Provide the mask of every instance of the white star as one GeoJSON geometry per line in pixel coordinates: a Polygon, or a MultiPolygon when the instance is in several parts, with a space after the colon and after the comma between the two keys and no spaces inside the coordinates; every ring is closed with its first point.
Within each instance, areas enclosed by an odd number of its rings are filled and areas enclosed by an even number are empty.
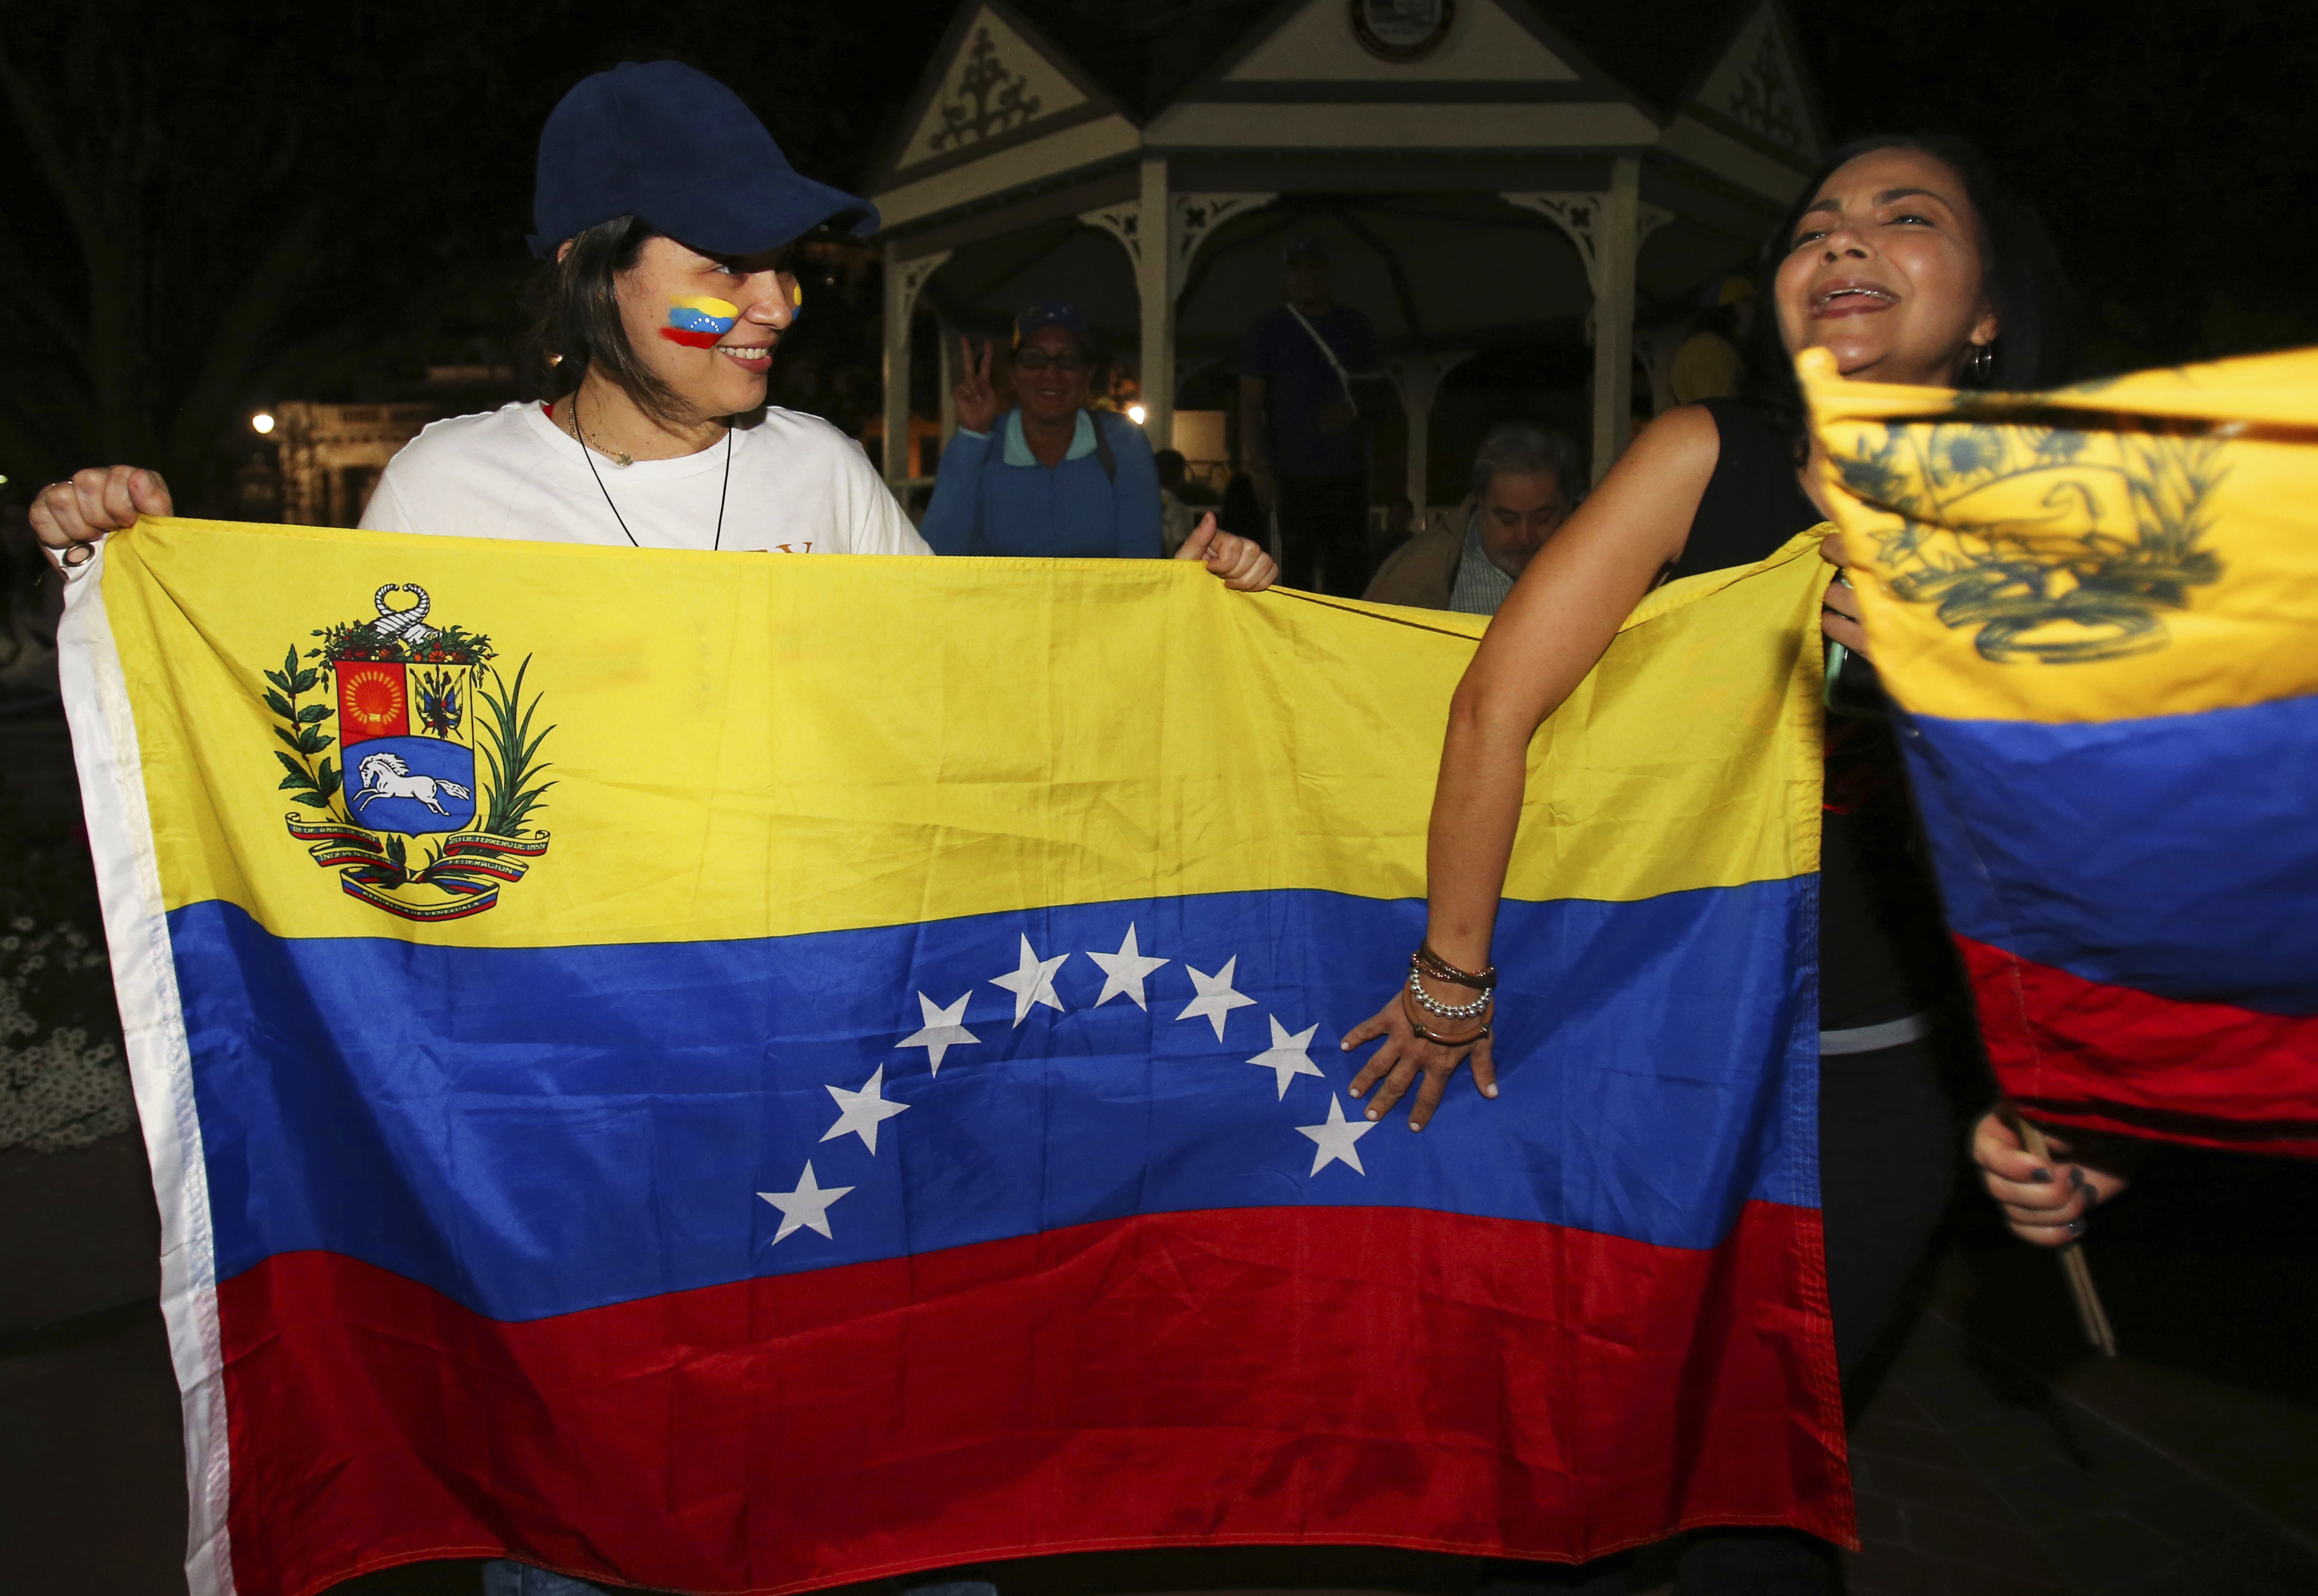
{"type": "Polygon", "coordinates": [[[1068,957],[1068,953],[1041,961],[1035,953],[1026,935],[1020,937],[1020,963],[1014,973],[993,979],[991,982],[1015,992],[1015,1026],[1022,1024],[1032,1004],[1040,1003],[1063,1012],[1065,1008],[1053,988],[1053,974],[1068,957]]]}
{"type": "Polygon", "coordinates": [[[1363,1134],[1377,1128],[1377,1124],[1364,1119],[1348,1122],[1343,1116],[1340,1100],[1332,1091],[1328,1118],[1324,1125],[1296,1127],[1317,1145],[1310,1174],[1315,1175],[1333,1161],[1343,1161],[1364,1177],[1365,1171],[1354,1144],[1363,1134]]]}
{"type": "Polygon", "coordinates": [[[1178,1017],[1178,1021],[1204,1016],[1211,1020],[1217,1042],[1222,1041],[1226,1016],[1232,1009],[1253,1005],[1254,1000],[1236,992],[1232,986],[1236,961],[1235,955],[1214,976],[1207,975],[1186,964],[1198,992],[1194,1000],[1178,1017]]]}
{"type": "Polygon", "coordinates": [[[834,1202],[855,1188],[849,1187],[822,1188],[817,1184],[812,1164],[807,1161],[795,1190],[786,1193],[762,1192],[756,1194],[779,1210],[784,1216],[772,1242],[776,1244],[801,1228],[810,1228],[829,1238],[833,1238],[826,1211],[834,1202]]]}
{"type": "Polygon", "coordinates": [[[885,1120],[906,1110],[912,1105],[886,1100],[882,1094],[882,1063],[861,1090],[854,1093],[831,1085],[826,1088],[841,1109],[840,1116],[820,1140],[827,1142],[848,1133],[858,1135],[872,1154],[876,1153],[878,1125],[885,1120]]]}
{"type": "Polygon", "coordinates": [[[921,991],[918,995],[921,1009],[922,1028],[899,1045],[903,1047],[921,1046],[928,1050],[930,1072],[937,1076],[947,1050],[956,1044],[978,1044],[978,1039],[960,1023],[971,995],[969,991],[946,1009],[939,1007],[921,991]]]}
{"type": "Polygon", "coordinates": [[[1291,1036],[1275,1017],[1268,1017],[1273,1043],[1267,1051],[1247,1061],[1249,1064],[1272,1069],[1276,1074],[1279,1098],[1283,1099],[1289,1080],[1296,1075],[1321,1076],[1324,1072],[1309,1060],[1307,1049],[1316,1034],[1316,1025],[1291,1036]]]}
{"type": "Polygon", "coordinates": [[[1171,961],[1140,955],[1135,926],[1131,922],[1119,952],[1109,954],[1089,950],[1086,955],[1102,969],[1107,980],[1095,1005],[1099,1007],[1116,996],[1126,994],[1141,1009],[1147,1009],[1144,988],[1146,978],[1171,961]]]}

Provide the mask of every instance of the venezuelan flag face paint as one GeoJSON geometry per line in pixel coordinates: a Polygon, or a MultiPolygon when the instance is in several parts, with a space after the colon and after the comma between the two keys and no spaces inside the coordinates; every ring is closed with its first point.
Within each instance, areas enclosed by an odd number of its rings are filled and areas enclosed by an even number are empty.
{"type": "Polygon", "coordinates": [[[658,329],[662,338],[691,347],[705,348],[713,346],[733,327],[740,314],[738,307],[728,301],[710,296],[694,296],[672,300],[668,316],[668,325],[658,329]]]}

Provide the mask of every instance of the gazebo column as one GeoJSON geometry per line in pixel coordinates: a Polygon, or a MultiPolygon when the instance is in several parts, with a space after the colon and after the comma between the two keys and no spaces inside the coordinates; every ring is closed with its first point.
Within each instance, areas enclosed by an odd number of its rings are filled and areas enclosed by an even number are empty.
{"type": "Polygon", "coordinates": [[[1082,213],[1079,220],[1110,234],[1128,253],[1135,273],[1139,305],[1142,350],[1139,399],[1146,408],[1145,431],[1155,451],[1171,447],[1177,361],[1175,357],[1176,308],[1192,258],[1213,229],[1228,218],[1270,202],[1278,196],[1271,193],[1170,193],[1166,159],[1154,157],[1141,162],[1141,189],[1138,200],[1082,213]]]}
{"type": "Polygon", "coordinates": [[[1637,261],[1639,251],[1639,157],[1623,155],[1613,159],[1612,187],[1604,198],[1598,241],[1599,270],[1595,287],[1595,354],[1593,437],[1593,480],[1598,483],[1630,440],[1637,261]]]}
{"type": "Polygon", "coordinates": [[[1406,491],[1420,520],[1427,507],[1429,474],[1429,438],[1430,415],[1442,381],[1448,372],[1469,357],[1469,352],[1457,352],[1446,355],[1414,357],[1396,363],[1390,371],[1404,408],[1407,430],[1406,491]]]}
{"type": "Polygon", "coordinates": [[[945,449],[957,430],[955,388],[959,379],[957,333],[947,321],[937,318],[937,336],[939,359],[938,379],[940,438],[945,449]]]}
{"type": "Polygon", "coordinates": [[[1140,314],[1140,399],[1146,413],[1143,426],[1155,451],[1171,448],[1173,409],[1176,322],[1175,283],[1172,280],[1176,230],[1173,209],[1170,202],[1168,165],[1164,157],[1148,157],[1140,162],[1140,214],[1151,226],[1135,261],[1140,314]]]}
{"type": "Polygon", "coordinates": [[[884,477],[889,485],[899,488],[910,477],[910,385],[912,315],[924,283],[951,256],[949,250],[902,260],[897,239],[888,238],[885,242],[884,383],[884,477]]]}
{"type": "Polygon", "coordinates": [[[1547,217],[1568,237],[1581,257],[1594,298],[1589,336],[1595,349],[1592,480],[1599,482],[1630,440],[1636,279],[1640,247],[1645,238],[1674,219],[1672,212],[1640,202],[1640,157],[1622,155],[1613,158],[1611,188],[1606,193],[1505,193],[1501,198],[1547,217]]]}

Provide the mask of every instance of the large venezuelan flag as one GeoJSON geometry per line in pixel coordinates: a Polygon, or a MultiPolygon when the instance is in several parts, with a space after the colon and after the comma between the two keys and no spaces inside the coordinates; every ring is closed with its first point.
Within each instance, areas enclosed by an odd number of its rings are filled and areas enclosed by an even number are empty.
{"type": "Polygon", "coordinates": [[[1812,548],[1655,594],[1542,736],[1503,925],[1503,1097],[1459,1090],[1424,1135],[1362,1119],[1336,1039],[1392,993],[1420,930],[1424,835],[1446,701],[1480,623],[1226,590],[1178,563],[713,556],[156,521],[112,541],[66,623],[68,693],[139,1098],[166,1225],[166,1305],[185,1400],[196,1591],[295,1596],[382,1565],[503,1551],[583,1575],[695,1592],[781,1591],[1037,1550],[1155,1545],[1348,1541],[1575,1559],[1700,1523],[1787,1523],[1844,1540],[1851,1517],[1816,1212],[1814,949],[1819,586],[1812,548]]]}
{"type": "Polygon", "coordinates": [[[2039,1119],[2247,1150],[2318,1154],[2318,353],[2302,352],[2160,372],[2046,394],[1974,395],[1841,382],[1822,354],[1805,355],[1804,379],[1854,568],[1877,663],[1894,699],[1952,928],[1973,979],[1983,1036],[2000,1082],[2039,1119]]]}

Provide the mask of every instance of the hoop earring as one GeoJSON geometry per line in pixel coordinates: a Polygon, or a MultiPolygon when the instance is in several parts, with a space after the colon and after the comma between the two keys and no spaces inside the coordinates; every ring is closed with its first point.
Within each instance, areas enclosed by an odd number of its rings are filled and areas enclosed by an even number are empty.
{"type": "Polygon", "coordinates": [[[1986,383],[1992,372],[1994,363],[1992,341],[1989,344],[1977,345],[1963,365],[1963,375],[1974,384],[1986,383]]]}

